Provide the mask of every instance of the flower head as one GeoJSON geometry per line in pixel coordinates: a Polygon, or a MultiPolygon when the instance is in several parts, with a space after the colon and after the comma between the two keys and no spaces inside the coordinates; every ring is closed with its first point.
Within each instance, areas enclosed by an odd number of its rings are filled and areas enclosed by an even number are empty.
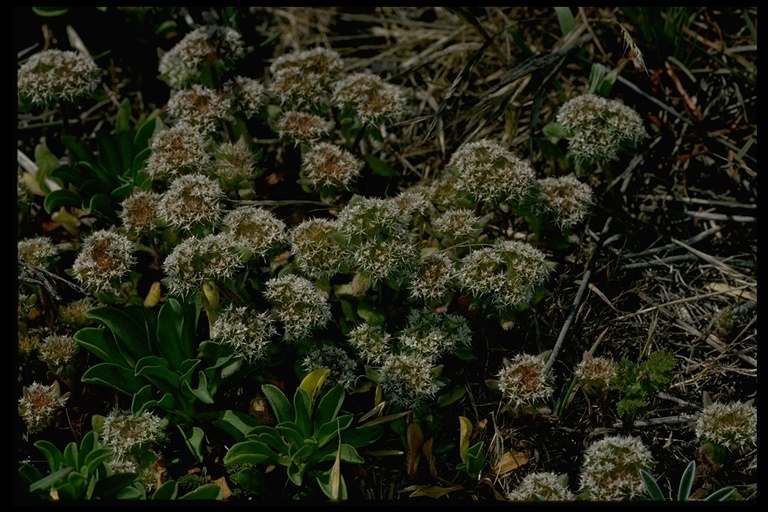
{"type": "Polygon", "coordinates": [[[404,407],[413,407],[434,396],[440,387],[436,379],[436,370],[431,359],[415,354],[406,353],[402,354],[388,354],[384,359],[379,370],[380,384],[386,394],[395,403],[400,404],[404,407]]]}
{"type": "Polygon", "coordinates": [[[29,101],[34,105],[40,105],[45,106],[58,103],[60,101],[73,102],[79,99],[93,94],[101,83],[103,72],[89,56],[79,52],[51,49],[34,54],[19,68],[17,76],[17,91],[18,97],[29,101]]]}
{"type": "Polygon", "coordinates": [[[750,403],[739,402],[727,403],[714,402],[704,408],[697,417],[694,427],[696,437],[703,442],[709,442],[728,450],[740,453],[757,444],[757,408],[750,403]]]}
{"type": "Polygon", "coordinates": [[[119,215],[126,233],[132,238],[137,239],[144,235],[151,233],[157,229],[159,222],[159,209],[160,195],[152,191],[147,191],[136,188],[130,196],[121,203],[122,209],[119,215]]]}
{"type": "Polygon", "coordinates": [[[411,297],[430,302],[441,303],[447,302],[453,294],[456,287],[456,270],[453,262],[444,252],[434,252],[421,258],[409,284],[410,293],[411,297]]]}
{"type": "Polygon", "coordinates": [[[210,157],[206,149],[209,139],[205,134],[188,123],[180,122],[159,132],[152,140],[151,146],[152,150],[146,165],[146,172],[155,180],[170,180],[184,174],[208,172],[211,164],[210,157]]]}
{"type": "Polygon", "coordinates": [[[580,475],[581,489],[589,491],[591,501],[619,501],[631,499],[644,493],[644,485],[639,472],[640,468],[650,472],[653,462],[651,453],[639,437],[628,436],[610,436],[593,443],[585,450],[580,475]]]}
{"type": "Polygon", "coordinates": [[[557,178],[546,178],[536,181],[539,194],[539,201],[535,208],[542,214],[550,218],[562,230],[571,228],[585,218],[589,211],[593,201],[592,189],[586,184],[579,181],[575,176],[571,175],[557,178]]]}
{"type": "Polygon", "coordinates": [[[89,297],[75,300],[60,306],[58,320],[65,324],[75,327],[83,327],[92,321],[86,317],[86,313],[91,309],[95,307],[93,300],[89,297]]]}
{"type": "Polygon", "coordinates": [[[297,340],[309,336],[313,330],[324,327],[331,319],[331,309],[328,297],[306,278],[293,274],[288,274],[266,281],[266,290],[264,295],[273,306],[272,311],[282,323],[284,328],[284,337],[289,341],[297,340]]]}
{"type": "Polygon", "coordinates": [[[483,226],[482,220],[476,216],[473,210],[466,208],[449,208],[433,220],[431,225],[433,231],[433,235],[441,239],[443,247],[447,247],[463,243],[468,243],[474,241],[481,234],[483,226]]]}
{"type": "Polygon", "coordinates": [[[251,206],[243,206],[227,213],[223,220],[223,230],[232,236],[232,241],[249,255],[264,256],[270,251],[287,243],[287,225],[270,211],[263,208],[251,206]]]}
{"type": "Polygon", "coordinates": [[[180,176],[172,181],[168,189],[161,196],[158,207],[159,215],[168,225],[185,230],[191,230],[196,227],[200,226],[208,228],[216,225],[220,220],[222,212],[220,202],[224,195],[218,181],[207,177],[201,174],[190,174],[180,176]]]}
{"type": "Polygon", "coordinates": [[[267,348],[272,338],[277,332],[274,323],[274,319],[266,312],[258,312],[246,307],[231,306],[223,311],[213,324],[213,337],[222,343],[231,347],[235,354],[252,363],[267,358],[267,348]]]}
{"type": "Polygon", "coordinates": [[[554,380],[551,374],[544,372],[546,361],[541,357],[529,354],[517,354],[510,360],[505,360],[498,378],[498,385],[504,399],[515,408],[528,406],[550,398],[554,391],[554,380]]]}
{"type": "Polygon", "coordinates": [[[136,260],[132,254],[134,247],[132,242],[126,236],[110,230],[100,230],[92,233],[85,239],[71,269],[75,277],[87,287],[96,291],[105,291],[118,294],[121,281],[129,272],[136,260]]]}
{"type": "Polygon", "coordinates": [[[556,120],[564,129],[569,140],[568,150],[577,161],[602,163],[612,159],[619,151],[633,150],[646,134],[642,120],[638,113],[629,107],[619,102],[588,93],[573,98],[562,105],[557,113],[556,120]]]}
{"type": "Polygon", "coordinates": [[[574,375],[582,388],[587,394],[597,395],[601,394],[604,390],[609,389],[613,380],[617,376],[618,370],[618,366],[616,362],[610,358],[598,356],[594,357],[585,352],[582,360],[577,364],[574,375]]]}
{"type": "Polygon", "coordinates": [[[215,63],[222,67],[227,68],[245,55],[245,49],[241,34],[232,28],[218,25],[207,25],[198,28],[189,33],[172,48],[161,57],[159,64],[159,71],[161,76],[173,89],[180,89],[190,82],[201,79],[203,67],[215,63]]]}
{"type": "Polygon", "coordinates": [[[295,144],[306,143],[312,143],[317,141],[330,132],[333,127],[332,122],[314,114],[292,110],[283,113],[277,121],[276,126],[276,130],[280,138],[294,142],[295,144]]]}
{"type": "Polygon", "coordinates": [[[337,223],[333,220],[322,218],[314,218],[303,221],[298,225],[294,227],[290,234],[291,250],[294,255],[297,265],[301,272],[311,278],[330,277],[344,268],[347,260],[345,244],[337,236],[337,223]]]}
{"type": "Polygon", "coordinates": [[[241,261],[238,249],[227,234],[220,233],[208,235],[203,238],[190,237],[185,239],[175,247],[162,263],[167,279],[167,285],[171,294],[186,295],[197,290],[205,281],[230,278],[241,265],[241,261]]]}
{"type": "Polygon", "coordinates": [[[257,79],[241,76],[236,76],[224,83],[223,89],[231,97],[231,107],[236,111],[240,113],[248,119],[256,115],[266,103],[267,99],[266,94],[266,90],[262,82],[257,79]]]}
{"type": "Polygon", "coordinates": [[[528,502],[539,501],[572,501],[576,500],[575,494],[570,491],[563,482],[561,477],[552,472],[537,472],[528,474],[513,491],[507,494],[507,499],[511,501],[524,501],[528,502]]]}
{"type": "Polygon", "coordinates": [[[339,188],[347,188],[352,181],[358,177],[363,167],[363,162],[357,158],[351,153],[333,144],[320,142],[313,145],[303,157],[301,170],[309,183],[317,190],[327,186],[339,188]]]}
{"type": "Polygon", "coordinates": [[[104,419],[101,434],[101,441],[104,446],[112,449],[113,459],[124,460],[132,455],[137,455],[140,451],[149,447],[160,440],[163,434],[163,430],[167,422],[150,411],[144,411],[137,415],[129,411],[114,409],[104,419]]]}
{"type": "Polygon", "coordinates": [[[307,71],[297,66],[286,66],[274,73],[268,87],[269,94],[278,99],[280,105],[287,108],[308,110],[328,104],[327,81],[323,80],[321,75],[311,71],[307,71]]]}
{"type": "Polygon", "coordinates": [[[382,363],[391,351],[392,340],[390,334],[386,332],[382,326],[365,322],[358,325],[350,331],[348,338],[349,342],[366,361],[377,364],[382,363]]]}
{"type": "Polygon", "coordinates": [[[310,351],[305,357],[302,362],[302,368],[309,372],[322,368],[329,369],[328,379],[333,382],[340,384],[348,391],[354,390],[356,378],[356,371],[357,365],[356,361],[349,356],[346,351],[339,347],[330,345],[323,345],[310,351]]]}
{"type": "Polygon", "coordinates": [[[401,87],[385,82],[381,77],[372,74],[354,73],[341,79],[334,84],[333,101],[339,109],[350,108],[354,110],[358,118],[363,124],[374,125],[383,122],[388,122],[399,119],[404,112],[406,101],[404,91],[401,87]]]}
{"type": "Polygon", "coordinates": [[[28,433],[34,433],[43,429],[52,424],[55,419],[55,412],[66,404],[70,394],[69,392],[61,394],[59,382],[55,381],[49,386],[34,381],[30,386],[26,386],[22,389],[23,395],[18,402],[18,412],[25,424],[28,433]]]}
{"type": "Polygon", "coordinates": [[[285,54],[275,59],[270,66],[270,73],[273,75],[284,69],[291,68],[296,68],[306,73],[313,73],[319,76],[326,81],[332,78],[341,68],[343,63],[339,54],[335,51],[331,49],[320,47],[316,47],[311,49],[285,54]]]}
{"type": "Polygon", "coordinates": [[[216,132],[218,121],[229,119],[230,101],[229,96],[214,89],[194,83],[191,87],[173,92],[167,104],[168,115],[177,122],[183,122],[204,133],[216,132]]]}
{"type": "Polygon", "coordinates": [[[429,359],[435,359],[440,355],[453,352],[458,348],[465,348],[471,345],[472,333],[464,317],[445,313],[438,313],[430,308],[422,308],[409,311],[405,326],[398,334],[398,338],[405,351],[419,355],[429,359]]]}
{"type": "Polygon", "coordinates": [[[479,202],[508,202],[514,205],[522,203],[535,188],[535,174],[529,163],[518,158],[514,153],[495,142],[485,139],[476,141],[462,144],[454,153],[448,163],[448,169],[458,177],[454,185],[461,192],[470,196],[479,202]]]}
{"type": "Polygon", "coordinates": [[[43,339],[39,347],[39,358],[53,368],[59,368],[64,366],[72,359],[79,349],[79,346],[72,336],[52,334],[43,339]]]}
{"type": "Polygon", "coordinates": [[[256,166],[256,159],[244,138],[240,138],[237,142],[224,142],[217,147],[215,159],[213,163],[213,175],[218,178],[224,191],[228,192],[238,192],[242,188],[253,188],[252,180],[257,176],[256,166]]]}
{"type": "Polygon", "coordinates": [[[54,262],[59,249],[55,246],[50,238],[41,236],[35,236],[35,237],[23,239],[17,241],[17,251],[18,257],[24,260],[29,264],[44,268],[54,262]]]}

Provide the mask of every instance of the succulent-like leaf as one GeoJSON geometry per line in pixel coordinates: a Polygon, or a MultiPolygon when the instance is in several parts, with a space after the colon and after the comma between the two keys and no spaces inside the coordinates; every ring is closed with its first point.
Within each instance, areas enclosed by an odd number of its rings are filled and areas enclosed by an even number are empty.
{"type": "Polygon", "coordinates": [[[691,460],[684,471],[679,484],[677,499],[679,501],[687,501],[691,492],[695,475],[696,465],[695,460],[691,460]]]}
{"type": "Polygon", "coordinates": [[[278,457],[267,443],[255,440],[247,440],[233,445],[224,456],[223,463],[228,466],[246,464],[274,464],[278,462],[278,457]]]}
{"type": "Polygon", "coordinates": [[[223,491],[217,484],[205,484],[192,491],[180,497],[179,500],[221,500],[223,496],[223,491]]]}
{"type": "Polygon", "coordinates": [[[336,417],[345,399],[343,386],[337,384],[327,392],[321,399],[315,412],[314,425],[314,433],[317,434],[319,428],[336,417]]]}
{"type": "Polygon", "coordinates": [[[99,363],[87,369],[81,378],[81,382],[88,383],[101,384],[109,387],[127,395],[132,395],[140,390],[144,384],[140,378],[135,376],[134,371],[118,365],[110,363],[99,363]]]}
{"type": "Polygon", "coordinates": [[[178,493],[178,483],[174,480],[168,480],[159,487],[153,494],[151,498],[153,500],[175,500],[178,493]]]}
{"type": "Polygon", "coordinates": [[[294,397],[295,423],[304,438],[309,438],[312,434],[313,429],[312,420],[312,400],[309,393],[301,387],[298,387],[295,392],[294,397]]]}
{"type": "Polygon", "coordinates": [[[653,501],[665,501],[664,495],[654,477],[644,469],[640,469],[639,472],[647,493],[653,501]]]}
{"type": "Polygon", "coordinates": [[[260,388],[269,402],[277,419],[278,423],[289,421],[293,421],[295,418],[295,414],[294,409],[283,392],[276,386],[271,384],[270,384],[265,384],[260,388]]]}

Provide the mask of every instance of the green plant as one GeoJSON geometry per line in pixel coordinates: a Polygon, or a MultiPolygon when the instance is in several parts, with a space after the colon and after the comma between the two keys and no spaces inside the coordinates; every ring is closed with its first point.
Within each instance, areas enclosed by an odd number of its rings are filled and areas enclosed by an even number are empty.
{"type": "Polygon", "coordinates": [[[621,392],[621,398],[616,405],[616,410],[619,416],[626,425],[630,424],[637,415],[645,411],[649,404],[650,398],[664,387],[672,378],[672,371],[676,364],[674,355],[667,351],[661,351],[650,353],[646,360],[640,363],[635,363],[625,358],[618,363],[617,374],[610,384],[621,392]]]}
{"type": "Polygon", "coordinates": [[[222,488],[214,484],[204,483],[205,479],[201,477],[197,477],[193,475],[185,475],[176,480],[169,480],[165,482],[152,494],[151,498],[153,501],[160,500],[221,500],[223,495],[222,488]],[[193,487],[189,491],[180,495],[187,487],[193,487]]]}
{"type": "Polygon", "coordinates": [[[460,456],[462,462],[457,465],[457,469],[467,475],[471,480],[476,482],[480,479],[481,473],[485,464],[484,441],[478,441],[470,446],[471,439],[473,431],[473,426],[468,418],[460,416],[460,456]]]}
{"type": "Polygon", "coordinates": [[[135,473],[121,472],[113,472],[108,464],[112,457],[112,450],[101,446],[96,431],[90,431],[82,439],[79,444],[73,441],[68,444],[62,452],[48,440],[37,440],[34,445],[44,456],[50,471],[44,476],[32,463],[22,462],[19,467],[19,473],[28,486],[28,492],[37,497],[55,501],[67,499],[89,500],[96,499],[141,499],[145,497],[145,492],[135,473]]]}
{"type": "Polygon", "coordinates": [[[264,384],[261,389],[269,402],[278,423],[274,426],[258,425],[245,434],[245,440],[233,445],[224,457],[224,465],[232,467],[242,465],[272,465],[284,467],[291,482],[300,488],[304,488],[307,477],[314,479],[322,492],[331,500],[343,500],[347,498],[346,484],[341,469],[341,463],[360,464],[365,462],[356,449],[374,443],[383,434],[379,425],[353,426],[354,416],[349,414],[338,415],[346,395],[342,386],[338,384],[322,395],[317,394],[330,371],[326,369],[319,369],[307,374],[295,392],[292,405],[282,390],[271,384],[264,384]]]}
{"type": "MultiPolygon", "coordinates": [[[[686,467],[680,480],[676,498],[677,501],[689,501],[695,477],[696,468],[696,464],[693,459],[686,467]]],[[[650,499],[656,501],[667,501],[655,478],[644,469],[640,469],[640,474],[647,494],[650,499]]],[[[732,496],[735,491],[734,486],[726,486],[708,495],[704,501],[725,501],[732,496]]]]}
{"type": "Polygon", "coordinates": [[[87,314],[88,318],[100,323],[105,327],[85,327],[74,335],[76,342],[104,361],[90,367],[82,376],[82,382],[104,385],[132,398],[132,412],[138,414],[153,407],[165,411],[170,422],[180,428],[188,445],[199,461],[203,458],[199,447],[205,434],[195,423],[208,420],[213,421],[236,437],[249,426],[234,418],[247,416],[230,411],[218,411],[212,408],[215,394],[224,377],[237,369],[239,362],[229,349],[211,341],[201,342],[198,348],[195,337],[201,307],[191,301],[169,297],[156,314],[152,309],[136,306],[121,308],[107,306],[91,309],[87,314]],[[204,359],[210,363],[206,368],[198,369],[204,359]],[[203,357],[198,357],[198,349],[203,357]]]}

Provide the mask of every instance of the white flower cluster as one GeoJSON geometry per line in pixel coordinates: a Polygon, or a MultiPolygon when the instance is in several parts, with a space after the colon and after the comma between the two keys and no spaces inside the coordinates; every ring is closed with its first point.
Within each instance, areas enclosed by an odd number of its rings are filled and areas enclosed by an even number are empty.
{"type": "Polygon", "coordinates": [[[243,76],[236,76],[224,83],[223,89],[229,96],[231,100],[231,106],[247,118],[254,117],[267,102],[266,88],[260,80],[243,76]]]}
{"type": "Polygon", "coordinates": [[[200,173],[207,173],[211,164],[209,155],[206,149],[209,141],[205,134],[188,123],[180,122],[156,134],[151,143],[152,150],[146,165],[146,170],[149,176],[155,180],[170,180],[183,174],[200,173]]]}
{"type": "Polygon", "coordinates": [[[577,365],[574,372],[574,376],[583,390],[588,394],[597,395],[601,394],[604,390],[609,389],[613,380],[617,375],[618,366],[616,362],[610,358],[598,356],[594,357],[585,353],[584,358],[577,365]]]}
{"type": "Polygon", "coordinates": [[[387,396],[395,403],[400,404],[405,407],[412,407],[434,396],[440,387],[435,375],[436,369],[430,360],[415,354],[405,353],[401,354],[390,354],[386,355],[379,369],[379,382],[387,396]]]}
{"type": "Polygon", "coordinates": [[[39,357],[42,361],[55,368],[60,368],[70,361],[78,351],[79,346],[72,336],[53,334],[43,339],[38,349],[39,357]]]}
{"type": "Polygon", "coordinates": [[[324,142],[320,142],[311,146],[309,150],[303,156],[301,171],[306,178],[316,190],[329,186],[343,189],[348,187],[353,180],[359,176],[363,166],[363,162],[347,151],[334,144],[324,142]]]}
{"type": "Polygon", "coordinates": [[[581,182],[573,175],[554,178],[544,178],[537,181],[537,187],[539,194],[539,200],[537,204],[537,213],[549,216],[561,230],[571,228],[585,218],[589,212],[593,202],[593,193],[589,185],[581,182]]]}
{"type": "Polygon", "coordinates": [[[428,254],[420,259],[419,264],[409,283],[410,295],[411,297],[429,302],[443,303],[449,299],[457,286],[457,272],[454,266],[453,260],[444,253],[436,251],[428,254]]]}
{"type": "Polygon", "coordinates": [[[352,108],[356,113],[358,119],[364,124],[375,125],[381,122],[388,122],[398,119],[404,113],[406,102],[404,89],[393,84],[387,83],[377,75],[361,73],[353,73],[343,78],[334,84],[333,97],[333,102],[339,109],[352,108]]]}
{"type": "Polygon", "coordinates": [[[527,502],[544,501],[572,501],[576,500],[575,494],[570,491],[563,482],[563,478],[552,472],[537,472],[526,475],[517,487],[506,495],[507,499],[511,501],[523,501],[527,502]]]}
{"type": "Polygon", "coordinates": [[[17,77],[17,94],[20,99],[25,99],[36,105],[44,106],[58,103],[60,101],[73,102],[83,97],[93,94],[101,83],[103,72],[90,57],[80,52],[49,49],[32,55],[18,70],[17,77]]]}
{"type": "Polygon", "coordinates": [[[466,208],[449,208],[434,219],[431,224],[432,230],[432,234],[442,240],[443,247],[449,247],[454,245],[473,242],[482,231],[483,224],[481,219],[475,215],[473,210],[466,208]]]}
{"type": "Polygon", "coordinates": [[[604,438],[591,444],[585,451],[580,473],[580,481],[582,490],[589,491],[590,501],[620,501],[629,500],[644,493],[644,486],[639,472],[640,468],[650,472],[653,462],[651,452],[638,437],[617,435],[604,438]]]}
{"type": "Polygon", "coordinates": [[[458,348],[466,348],[471,346],[472,333],[464,317],[457,315],[445,313],[439,313],[430,308],[410,309],[404,328],[396,335],[403,348],[410,353],[420,356],[428,360],[436,360],[438,356],[453,352],[458,348]]]}
{"type": "Polygon", "coordinates": [[[550,398],[554,392],[554,379],[551,374],[544,372],[546,362],[542,357],[522,353],[516,355],[510,360],[505,360],[502,368],[499,373],[498,382],[499,389],[504,399],[514,407],[528,406],[550,398]]]}
{"type": "Polygon", "coordinates": [[[697,417],[694,428],[696,436],[700,441],[710,442],[735,452],[741,452],[757,444],[757,408],[750,403],[742,402],[724,403],[714,402],[704,408],[697,417]]]}
{"type": "Polygon", "coordinates": [[[215,226],[220,220],[222,212],[220,201],[225,196],[218,181],[197,173],[183,175],[174,179],[166,191],[162,194],[158,206],[158,212],[160,217],[167,225],[189,231],[197,226],[215,226]]]}
{"type": "Polygon", "coordinates": [[[299,340],[309,336],[313,330],[324,327],[331,319],[331,307],[327,296],[315,287],[314,283],[303,277],[293,274],[286,274],[279,277],[273,278],[266,282],[266,290],[264,294],[268,301],[273,304],[272,313],[283,323],[285,339],[291,341],[299,340]]]}
{"type": "Polygon", "coordinates": [[[346,247],[337,235],[337,221],[323,218],[314,218],[303,221],[292,229],[290,236],[291,250],[295,257],[295,261],[300,271],[311,278],[330,277],[346,266],[346,247]]]}
{"type": "Polygon", "coordinates": [[[75,277],[87,287],[95,291],[106,291],[112,293],[119,293],[120,280],[125,277],[136,262],[135,258],[132,254],[134,247],[132,242],[126,236],[110,230],[100,230],[92,233],[84,240],[80,251],[74,262],[71,270],[75,277]]]}
{"type": "Polygon", "coordinates": [[[229,118],[231,103],[230,97],[226,94],[199,84],[194,84],[187,88],[173,92],[166,106],[169,116],[176,123],[185,123],[203,133],[212,133],[216,131],[218,122],[229,118]]]}
{"type": "Polygon", "coordinates": [[[160,440],[167,422],[150,411],[145,411],[135,416],[131,411],[113,409],[104,419],[101,435],[101,441],[104,446],[113,449],[113,459],[123,460],[141,450],[160,440]]]}
{"type": "Polygon", "coordinates": [[[22,390],[23,395],[18,402],[18,412],[25,424],[28,433],[34,433],[39,431],[52,424],[55,419],[55,414],[57,410],[65,406],[70,395],[69,391],[61,395],[59,381],[55,381],[48,386],[34,381],[30,386],[25,386],[22,390]]]}
{"type": "Polygon", "coordinates": [[[384,360],[391,351],[393,342],[390,334],[381,326],[365,322],[358,325],[351,330],[348,336],[350,344],[365,361],[374,364],[378,364],[384,361],[384,360]]]}
{"type": "Polygon", "coordinates": [[[17,241],[17,256],[32,265],[44,268],[48,266],[58,254],[58,248],[55,246],[50,238],[42,236],[35,236],[35,237],[23,239],[17,241]]]}
{"type": "Polygon", "coordinates": [[[166,275],[167,285],[171,293],[182,295],[186,295],[197,290],[204,281],[213,281],[231,277],[240,266],[241,262],[237,247],[233,244],[231,238],[225,233],[206,235],[203,239],[192,237],[186,238],[176,246],[163,262],[163,269],[166,275]]]}
{"type": "Polygon", "coordinates": [[[302,367],[309,372],[322,368],[329,369],[328,379],[342,385],[346,391],[352,391],[355,389],[357,362],[349,356],[346,351],[339,347],[330,345],[322,345],[322,346],[312,349],[302,361],[302,367]]]}
{"type": "Polygon", "coordinates": [[[119,214],[121,220],[125,231],[129,236],[135,239],[152,232],[158,228],[159,220],[159,212],[160,194],[153,191],[147,191],[136,188],[121,204],[122,208],[119,214]]]}
{"type": "Polygon", "coordinates": [[[287,226],[270,211],[263,208],[252,206],[244,206],[228,212],[223,219],[223,230],[232,236],[232,241],[249,255],[264,256],[271,250],[288,243],[287,226]]]}
{"type": "Polygon", "coordinates": [[[274,325],[274,318],[267,312],[257,312],[247,307],[230,306],[221,313],[213,324],[212,329],[213,338],[228,346],[232,347],[236,354],[251,363],[264,359],[267,355],[266,348],[277,331],[274,325]]]}

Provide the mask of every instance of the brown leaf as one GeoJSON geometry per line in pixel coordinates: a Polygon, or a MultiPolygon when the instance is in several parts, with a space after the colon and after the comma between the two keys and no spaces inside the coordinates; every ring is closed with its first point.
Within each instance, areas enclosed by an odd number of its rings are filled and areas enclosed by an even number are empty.
{"type": "Polygon", "coordinates": [[[504,453],[501,460],[497,465],[496,471],[499,476],[506,474],[526,464],[529,460],[528,454],[522,452],[518,452],[510,450],[504,453]]]}
{"type": "Polygon", "coordinates": [[[454,491],[463,489],[464,486],[459,485],[447,488],[436,486],[418,486],[416,490],[408,496],[410,497],[417,497],[424,496],[437,499],[450,493],[454,491]]]}

